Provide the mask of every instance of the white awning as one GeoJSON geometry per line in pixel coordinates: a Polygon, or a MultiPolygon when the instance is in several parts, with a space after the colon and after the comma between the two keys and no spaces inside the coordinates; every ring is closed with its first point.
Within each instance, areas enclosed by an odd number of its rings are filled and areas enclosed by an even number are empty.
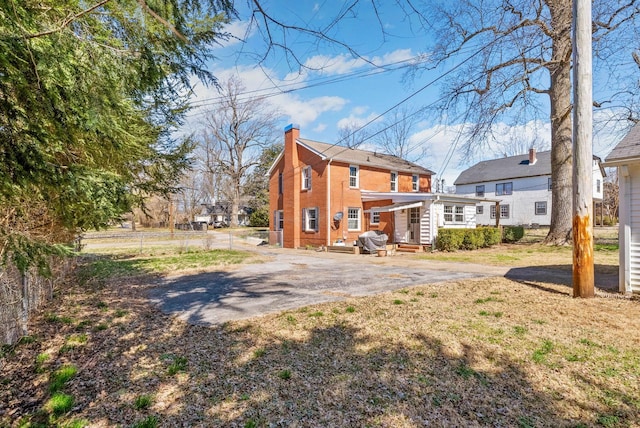
{"type": "Polygon", "coordinates": [[[391,212],[396,211],[423,206],[423,201],[418,201],[416,202],[409,202],[397,203],[381,207],[375,207],[370,209],[364,212],[378,211],[376,212],[391,212]]]}

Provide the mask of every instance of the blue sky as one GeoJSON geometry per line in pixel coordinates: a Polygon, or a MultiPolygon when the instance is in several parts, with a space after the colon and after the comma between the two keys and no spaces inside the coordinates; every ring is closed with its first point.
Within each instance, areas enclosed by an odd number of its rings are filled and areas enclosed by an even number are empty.
{"type": "MultiPolygon", "coordinates": [[[[413,79],[408,79],[407,73],[415,62],[428,61],[428,35],[415,33],[411,24],[390,2],[375,14],[370,8],[359,9],[356,15],[342,9],[345,3],[333,0],[316,1],[263,1],[268,12],[289,23],[308,28],[323,28],[326,34],[343,42],[360,54],[363,58],[355,58],[344,48],[336,44],[322,43],[307,35],[291,31],[286,40],[298,60],[313,70],[302,70],[293,58],[280,49],[274,49],[261,61],[257,60],[267,51],[262,35],[249,27],[248,15],[244,2],[236,2],[241,16],[226,28],[236,37],[213,52],[218,57],[211,65],[211,70],[221,81],[232,74],[238,76],[252,95],[269,95],[268,101],[283,113],[280,130],[290,123],[300,124],[302,137],[336,144],[340,128],[349,125],[367,126],[371,130],[386,117],[382,114],[407,98],[405,104],[414,109],[433,103],[439,96],[438,83],[433,83],[445,70],[421,74],[413,79]],[[338,24],[331,25],[333,17],[345,11],[344,17],[338,24]]],[[[436,119],[417,123],[410,141],[417,153],[425,151],[427,155],[415,161],[429,168],[451,185],[462,170],[480,160],[495,158],[498,152],[487,149],[471,157],[462,158],[457,140],[462,123],[443,127],[436,119]]],[[[212,108],[218,95],[215,88],[197,85],[193,100],[196,107],[187,121],[187,132],[197,131],[204,110],[212,108]]],[[[504,135],[515,134],[527,141],[535,140],[539,150],[549,148],[549,123],[531,123],[516,129],[505,129],[504,135]]],[[[594,154],[605,158],[620,135],[594,136],[594,154]]],[[[374,149],[366,143],[363,148],[374,149]]]]}

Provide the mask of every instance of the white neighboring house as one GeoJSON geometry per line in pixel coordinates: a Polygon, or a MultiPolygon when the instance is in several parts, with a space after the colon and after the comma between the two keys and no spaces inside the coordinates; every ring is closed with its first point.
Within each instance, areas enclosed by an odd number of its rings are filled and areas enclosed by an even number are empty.
{"type": "Polygon", "coordinates": [[[619,291],[625,293],[640,292],[640,125],[635,125],[605,159],[605,166],[618,168],[619,187],[619,291]]]}
{"type": "MultiPolygon", "coordinates": [[[[551,151],[537,152],[532,148],[527,155],[512,156],[481,162],[462,172],[455,181],[456,194],[465,196],[482,197],[500,200],[499,213],[496,213],[496,204],[482,203],[476,205],[476,221],[478,225],[496,225],[496,215],[499,215],[499,224],[504,225],[550,225],[552,198],[551,185],[551,151]]],[[[601,203],[603,196],[603,179],[605,175],[600,158],[594,156],[593,165],[593,203],[601,203]]]]}

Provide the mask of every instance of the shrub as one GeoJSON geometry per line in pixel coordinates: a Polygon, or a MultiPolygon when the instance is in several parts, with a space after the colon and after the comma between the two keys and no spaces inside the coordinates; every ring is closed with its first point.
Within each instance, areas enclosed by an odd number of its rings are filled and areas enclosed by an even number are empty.
{"type": "Polygon", "coordinates": [[[505,226],[503,230],[503,234],[502,238],[503,242],[511,243],[516,242],[523,238],[524,234],[524,227],[520,226],[505,226]]]}
{"type": "Polygon", "coordinates": [[[269,227],[269,214],[268,210],[264,208],[261,208],[251,213],[249,220],[250,226],[255,227],[269,227]]]}
{"type": "Polygon", "coordinates": [[[485,246],[484,232],[479,229],[466,229],[463,238],[462,248],[468,250],[474,250],[485,246]]]}
{"type": "Polygon", "coordinates": [[[464,229],[438,229],[438,235],[436,241],[436,249],[443,251],[454,251],[460,248],[462,244],[464,237],[464,229]]]}
{"type": "Polygon", "coordinates": [[[484,243],[485,247],[488,247],[499,244],[501,241],[501,229],[494,227],[483,227],[479,228],[484,232],[484,243]]]}
{"type": "Polygon", "coordinates": [[[436,249],[443,251],[454,251],[460,249],[472,250],[491,246],[499,243],[501,239],[501,233],[500,229],[491,227],[481,227],[473,229],[439,229],[436,241],[436,249]]]}

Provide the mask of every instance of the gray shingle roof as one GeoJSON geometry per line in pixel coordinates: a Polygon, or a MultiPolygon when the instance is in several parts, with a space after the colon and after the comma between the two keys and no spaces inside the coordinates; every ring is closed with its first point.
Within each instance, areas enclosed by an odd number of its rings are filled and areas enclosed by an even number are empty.
{"type": "Polygon", "coordinates": [[[297,141],[322,156],[336,161],[365,166],[377,167],[391,171],[406,172],[427,175],[434,175],[433,171],[403,159],[396,156],[358,149],[353,149],[335,145],[324,143],[298,137],[297,141]]]}
{"type": "Polygon", "coordinates": [[[613,162],[631,158],[640,157],[640,124],[636,124],[630,131],[616,146],[606,158],[604,162],[613,162]]]}
{"type": "Polygon", "coordinates": [[[483,182],[496,181],[508,179],[539,176],[550,175],[551,171],[550,151],[546,151],[536,153],[536,157],[537,161],[533,165],[529,165],[529,154],[500,158],[481,162],[463,171],[454,182],[454,185],[460,185],[483,182]]]}

